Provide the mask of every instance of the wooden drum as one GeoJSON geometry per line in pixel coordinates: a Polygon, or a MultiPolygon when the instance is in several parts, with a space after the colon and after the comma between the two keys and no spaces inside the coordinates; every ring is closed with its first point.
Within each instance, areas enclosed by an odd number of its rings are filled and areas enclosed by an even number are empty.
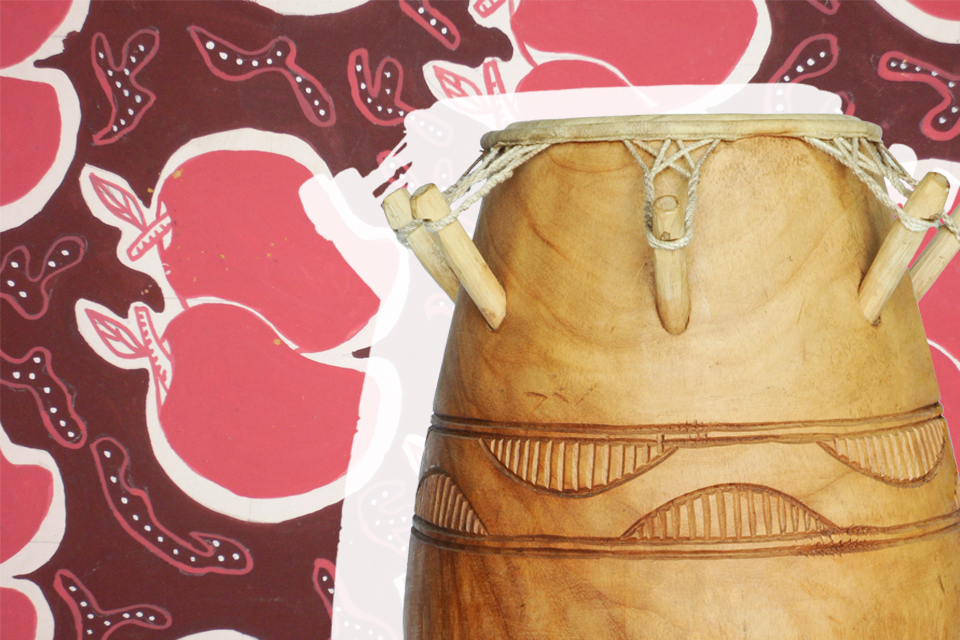
{"type": "Polygon", "coordinates": [[[877,126],[844,116],[662,116],[519,123],[483,137],[483,161],[443,197],[431,184],[409,197],[399,191],[384,203],[394,225],[447,285],[462,283],[443,362],[418,489],[406,587],[406,640],[501,639],[954,639],[960,637],[960,499],[956,466],[916,300],[930,284],[906,268],[926,229],[941,218],[948,184],[935,173],[916,184],[884,149],[877,126]],[[446,207],[487,181],[473,246],[446,207]],[[912,194],[897,222],[883,179],[912,194]]]}

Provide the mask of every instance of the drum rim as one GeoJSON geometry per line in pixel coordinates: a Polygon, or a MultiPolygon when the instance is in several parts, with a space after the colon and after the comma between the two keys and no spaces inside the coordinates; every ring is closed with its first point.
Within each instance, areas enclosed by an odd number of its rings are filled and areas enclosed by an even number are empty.
{"type": "Polygon", "coordinates": [[[862,138],[877,142],[881,141],[882,129],[878,126],[852,116],[831,114],[795,115],[715,114],[674,114],[670,115],[646,115],[524,121],[512,123],[502,130],[488,132],[480,139],[483,149],[505,146],[549,143],[679,139],[684,140],[700,140],[709,139],[732,140],[756,136],[830,139],[841,138],[862,138]]]}

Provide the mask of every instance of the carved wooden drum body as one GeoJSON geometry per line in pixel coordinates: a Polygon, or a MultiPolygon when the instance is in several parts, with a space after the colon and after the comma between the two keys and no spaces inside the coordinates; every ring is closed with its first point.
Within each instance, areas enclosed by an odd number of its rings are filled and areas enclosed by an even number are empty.
{"type": "Polygon", "coordinates": [[[407,580],[405,624],[407,640],[559,638],[742,639],[796,638],[943,639],[960,637],[960,520],[957,471],[910,274],[895,277],[876,325],[864,313],[864,279],[895,222],[880,177],[907,179],[879,142],[879,128],[847,117],[686,117],[680,116],[523,123],[484,137],[488,167],[509,152],[526,156],[484,198],[474,242],[505,293],[506,315],[494,331],[462,289],[453,319],[421,471],[407,580]]]}

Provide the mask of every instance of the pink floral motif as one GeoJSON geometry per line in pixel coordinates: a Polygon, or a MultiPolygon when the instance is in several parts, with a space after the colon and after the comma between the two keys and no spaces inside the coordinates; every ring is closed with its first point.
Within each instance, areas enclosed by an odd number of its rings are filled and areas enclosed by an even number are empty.
{"type": "Polygon", "coordinates": [[[249,551],[236,540],[214,534],[194,532],[189,533],[194,542],[184,540],[158,522],[148,495],[144,490],[133,487],[129,479],[130,460],[128,452],[116,439],[103,437],[94,442],[91,446],[105,496],[112,512],[125,531],[157,556],[185,572],[199,575],[211,573],[238,575],[249,573],[253,567],[253,559],[249,551]]]}
{"type": "Polygon", "coordinates": [[[787,60],[771,77],[770,82],[798,83],[813,78],[824,75],[836,66],[838,57],[838,47],[836,35],[822,33],[810,37],[804,40],[796,46],[787,60]]]}
{"type": "Polygon", "coordinates": [[[94,145],[104,145],[112,143],[136,128],[143,116],[156,100],[155,94],[138,83],[136,77],[155,56],[159,45],[159,31],[147,28],[136,32],[125,42],[119,63],[114,58],[112,50],[103,33],[94,34],[91,49],[92,64],[98,80],[111,105],[111,115],[108,125],[93,136],[94,145]]]}
{"type": "Polygon", "coordinates": [[[483,91],[473,82],[469,79],[459,74],[436,65],[434,68],[434,73],[441,87],[448,98],[456,98],[485,95],[483,91]]]}
{"type": "Polygon", "coordinates": [[[71,572],[63,568],[55,574],[54,588],[71,610],[77,632],[76,636],[77,640],[107,640],[117,629],[130,625],[156,630],[165,629],[172,625],[172,617],[168,611],[156,606],[143,604],[108,610],[101,608],[91,591],[71,572]]]}
{"type": "Polygon", "coordinates": [[[758,19],[755,3],[749,0],[726,0],[720,3],[709,0],[623,2],[619,0],[524,0],[518,3],[512,0],[510,22],[518,52],[535,68],[526,78],[528,84],[543,90],[575,87],[561,72],[552,70],[545,78],[538,66],[561,68],[568,65],[577,73],[580,87],[617,86],[624,80],[632,86],[671,84],[719,84],[729,77],[745,54],[756,30],[758,19]],[[564,60],[552,55],[547,63],[538,52],[566,55],[564,60]],[[605,65],[589,63],[593,71],[588,74],[584,66],[587,60],[602,61],[605,65]],[[623,78],[611,73],[610,68],[616,69],[623,78]]]}
{"type": "Polygon", "coordinates": [[[37,614],[35,606],[28,596],[16,589],[0,587],[0,619],[2,623],[3,636],[4,640],[35,640],[37,636],[37,614]]]}
{"type": "Polygon", "coordinates": [[[431,5],[430,0],[400,0],[400,7],[403,12],[410,17],[447,48],[454,51],[460,44],[461,37],[455,25],[437,9],[431,5]]]}
{"type": "Polygon", "coordinates": [[[165,235],[172,230],[172,219],[165,213],[159,216],[153,222],[148,223],[137,198],[123,187],[103,179],[91,172],[90,181],[98,198],[109,211],[118,218],[136,227],[141,232],[139,236],[127,249],[127,254],[131,261],[135,261],[142,257],[151,248],[161,241],[165,235]]]}
{"type": "Polygon", "coordinates": [[[89,308],[86,312],[91,323],[103,342],[113,354],[124,359],[140,359],[148,356],[148,350],[134,334],[124,324],[89,308]]]}
{"type": "Polygon", "coordinates": [[[71,449],[80,449],[86,441],[87,429],[83,421],[74,410],[73,397],[62,380],[53,372],[51,351],[43,347],[35,347],[22,358],[13,358],[0,350],[0,358],[4,364],[0,378],[0,384],[16,389],[27,390],[36,401],[44,426],[58,444],[71,449]]]}
{"type": "Polygon", "coordinates": [[[357,107],[370,122],[383,126],[394,126],[402,123],[405,115],[415,109],[400,98],[403,86],[403,70],[399,62],[391,57],[383,57],[374,74],[370,71],[368,50],[360,48],[352,52],[349,58],[347,74],[354,103],[357,107]]]}
{"type": "Polygon", "coordinates": [[[944,141],[952,139],[960,133],[960,93],[957,88],[960,76],[949,73],[931,64],[898,51],[890,51],[882,55],[878,64],[878,73],[881,78],[896,82],[916,82],[930,85],[943,99],[927,112],[921,122],[921,130],[928,138],[938,141],[944,141]]]}
{"type": "Polygon", "coordinates": [[[27,248],[22,245],[14,248],[5,255],[0,266],[0,299],[8,301],[22,317],[32,320],[42,317],[47,311],[49,304],[49,289],[52,278],[79,263],[84,256],[85,242],[77,236],[66,236],[55,242],[45,254],[39,273],[34,276],[30,276],[30,254],[27,248]]]}
{"type": "Polygon", "coordinates": [[[52,503],[54,491],[52,474],[45,468],[32,464],[12,464],[0,451],[0,509],[0,513],[16,514],[16,517],[5,517],[0,532],[0,563],[4,562],[18,553],[34,538],[48,514],[52,503]]]}
{"type": "Polygon", "coordinates": [[[280,73],[288,80],[303,112],[309,121],[318,126],[331,127],[336,121],[334,105],[328,93],[316,78],[302,69],[296,62],[297,48],[291,39],[283,36],[275,38],[262,48],[252,51],[240,48],[198,26],[191,26],[189,32],[208,68],[217,77],[226,81],[239,82],[267,72],[280,73]]]}
{"type": "Polygon", "coordinates": [[[505,4],[506,0],[474,0],[473,8],[481,18],[487,18],[498,10],[501,6],[505,4]]]}
{"type": "Polygon", "coordinates": [[[806,0],[824,14],[833,15],[837,13],[840,4],[840,0],[806,0]]]}
{"type": "Polygon", "coordinates": [[[333,610],[334,587],[336,571],[335,566],[331,561],[324,558],[317,558],[314,563],[314,567],[312,577],[313,584],[315,589],[320,596],[323,604],[328,614],[332,620],[333,610]]]}
{"type": "Polygon", "coordinates": [[[502,79],[498,63],[496,59],[491,59],[484,62],[482,67],[484,80],[488,95],[499,95],[507,93],[502,79]]]}
{"type": "MultiPolygon", "coordinates": [[[[60,145],[62,124],[59,101],[56,90],[48,84],[4,76],[0,80],[0,93],[3,97],[0,107],[0,128],[3,132],[0,142],[0,156],[4,161],[0,165],[0,206],[16,202],[30,193],[40,185],[55,163],[60,145]]],[[[4,10],[12,4],[16,7],[24,2],[6,3],[1,5],[4,10]]]]}
{"type": "Polygon", "coordinates": [[[132,310],[139,335],[135,334],[128,326],[112,318],[88,308],[86,312],[91,324],[106,347],[119,358],[129,360],[148,359],[156,386],[158,404],[162,404],[169,390],[171,375],[170,354],[157,333],[148,309],[142,305],[135,305],[132,310]]]}

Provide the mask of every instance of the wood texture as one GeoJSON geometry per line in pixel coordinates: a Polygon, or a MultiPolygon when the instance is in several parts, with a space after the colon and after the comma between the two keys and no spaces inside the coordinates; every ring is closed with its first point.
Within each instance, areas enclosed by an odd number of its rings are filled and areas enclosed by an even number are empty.
{"type": "MultiPolygon", "coordinates": [[[[648,246],[644,230],[643,171],[620,142],[561,143],[534,157],[485,198],[474,239],[509,298],[509,313],[495,333],[472,305],[456,306],[425,449],[407,575],[404,633],[409,640],[587,638],[595,639],[704,640],[957,640],[960,627],[960,487],[929,351],[910,281],[898,277],[878,325],[870,325],[860,308],[859,287],[894,222],[870,191],[846,167],[800,140],[759,131],[758,135],[720,143],[704,165],[699,186],[693,239],[683,252],[689,303],[688,321],[673,320],[659,276],[681,272],[648,246]]],[[[672,198],[664,212],[684,209],[687,178],[670,168],[653,179],[657,198],[672,198]]],[[[659,215],[654,232],[678,233],[675,217],[659,215]]],[[[535,124],[537,136],[569,125],[535,124]]]]}
{"type": "MultiPolygon", "coordinates": [[[[950,261],[960,252],[960,240],[945,227],[941,227],[910,269],[910,275],[918,301],[929,290],[950,261]]],[[[960,205],[950,214],[950,219],[960,226],[960,205]]]]}
{"type": "Polygon", "coordinates": [[[719,145],[705,165],[699,187],[694,236],[686,251],[692,310],[686,331],[676,337],[664,331],[657,313],[652,251],[643,236],[643,173],[621,143],[575,143],[553,146],[524,165],[484,199],[474,239],[508,296],[510,312],[494,336],[487,335],[483,318],[469,305],[461,305],[455,312],[434,406],[436,414],[510,422],[622,424],[781,422],[893,415],[936,403],[940,395],[910,281],[902,280],[886,305],[883,322],[874,328],[865,320],[857,299],[858,287],[894,220],[860,181],[834,159],[796,139],[754,137],[719,145]]]}
{"type": "MultiPolygon", "coordinates": [[[[492,330],[498,329],[506,313],[506,298],[503,288],[459,222],[455,221],[441,229],[436,234],[448,264],[492,330]]],[[[451,212],[440,190],[433,184],[421,186],[410,199],[414,217],[428,221],[438,221],[451,212]]]]}
{"type": "MultiPolygon", "coordinates": [[[[427,230],[420,226],[410,232],[407,238],[407,242],[420,262],[437,283],[452,300],[456,300],[459,288],[459,282],[456,276],[447,264],[436,240],[427,230]]],[[[410,194],[404,187],[386,196],[381,204],[392,230],[397,231],[413,221],[413,217],[410,201],[410,194]]]]}
{"type": "MultiPolygon", "coordinates": [[[[924,236],[924,232],[910,230],[901,223],[893,225],[879,250],[863,280],[859,292],[859,299],[864,315],[871,324],[878,323],[884,306],[907,271],[910,262],[919,248],[924,236]]],[[[938,219],[941,215],[949,190],[949,182],[942,175],[931,172],[922,179],[904,205],[904,214],[927,221],[938,219]]]]}

